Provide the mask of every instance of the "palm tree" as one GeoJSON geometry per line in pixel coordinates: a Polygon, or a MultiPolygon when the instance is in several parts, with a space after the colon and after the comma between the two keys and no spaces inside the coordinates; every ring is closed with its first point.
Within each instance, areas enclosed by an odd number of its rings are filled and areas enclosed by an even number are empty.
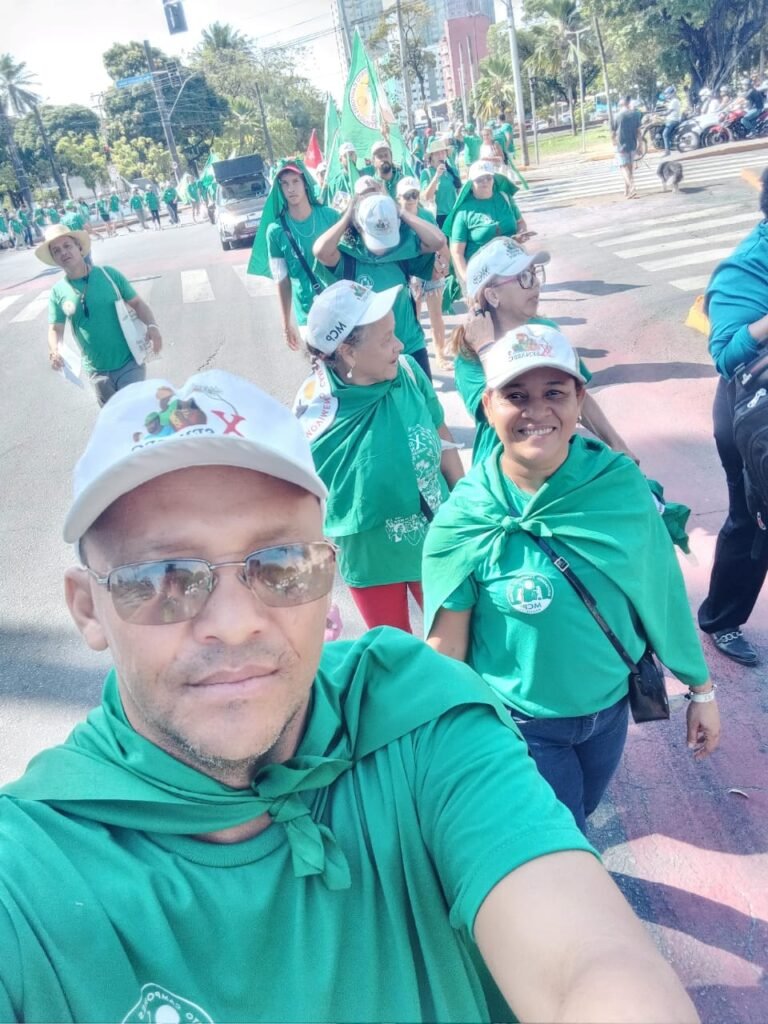
{"type": "Polygon", "coordinates": [[[28,112],[33,112],[61,199],[66,199],[67,193],[39,110],[40,96],[29,87],[35,83],[35,76],[27,70],[25,62],[16,63],[10,53],[0,54],[0,128],[6,140],[16,176],[27,205],[31,206],[31,195],[25,171],[15,143],[11,114],[21,116],[28,112]]]}
{"type": "Polygon", "coordinates": [[[510,59],[506,57],[489,57],[482,60],[479,65],[479,76],[475,84],[474,97],[476,111],[483,120],[489,120],[497,116],[503,118],[505,110],[514,108],[514,92],[512,67],[510,59]]]}
{"type": "Polygon", "coordinates": [[[232,50],[243,53],[251,52],[252,43],[250,39],[230,24],[216,21],[203,30],[201,42],[197,47],[197,51],[218,52],[228,50],[232,50]]]}
{"type": "Polygon", "coordinates": [[[572,132],[576,135],[576,120],[574,116],[574,104],[578,88],[578,74],[575,43],[569,33],[583,27],[578,5],[574,0],[540,0],[535,11],[541,18],[530,27],[535,41],[534,50],[525,65],[532,71],[550,83],[552,87],[566,99],[570,113],[572,132]]]}

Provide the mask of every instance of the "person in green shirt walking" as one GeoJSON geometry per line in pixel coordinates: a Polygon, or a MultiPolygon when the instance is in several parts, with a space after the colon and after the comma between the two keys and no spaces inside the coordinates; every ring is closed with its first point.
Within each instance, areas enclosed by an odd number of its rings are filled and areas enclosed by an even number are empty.
{"type": "Polygon", "coordinates": [[[60,215],[57,208],[52,204],[46,211],[48,220],[51,225],[58,224],[60,220],[60,215]]]}
{"type": "Polygon", "coordinates": [[[306,337],[307,316],[315,296],[334,280],[333,275],[313,256],[313,245],[316,239],[339,220],[339,213],[319,201],[315,183],[301,160],[284,160],[277,165],[275,177],[265,204],[249,262],[248,273],[260,276],[269,276],[275,281],[283,324],[283,336],[289,348],[297,351],[306,337]]]}
{"type": "Polygon", "coordinates": [[[14,249],[19,250],[26,247],[24,225],[17,213],[13,213],[10,217],[9,221],[9,225],[14,244],[14,249]]]}
{"type": "Polygon", "coordinates": [[[162,230],[162,226],[160,218],[159,207],[159,200],[157,192],[153,188],[149,187],[145,191],[144,196],[144,200],[151,216],[153,226],[155,230],[162,230]]]}
{"type": "Polygon", "coordinates": [[[501,699],[528,742],[535,764],[584,831],[620,760],[626,738],[628,711],[628,667],[552,558],[565,559],[634,663],[650,645],[666,667],[691,689],[685,737],[697,760],[711,754],[717,746],[721,723],[672,542],[645,479],[631,459],[575,432],[584,399],[584,383],[577,355],[559,331],[532,324],[515,329],[490,348],[485,361],[487,386],[482,403],[502,445],[460,482],[431,525],[424,547],[425,632],[436,651],[471,664],[501,699]],[[535,540],[544,537],[552,557],[535,540]]]}
{"type": "MultiPolygon", "coordinates": [[[[545,267],[551,259],[548,252],[528,253],[511,238],[496,238],[473,254],[467,266],[467,296],[471,307],[465,323],[454,332],[448,350],[454,361],[456,387],[469,414],[477,425],[473,450],[473,463],[483,461],[500,442],[485,414],[483,402],[486,381],[481,358],[493,344],[513,330],[527,324],[536,324],[560,329],[555,321],[538,316],[541,286],[545,279],[545,267]]],[[[611,423],[595,398],[586,389],[581,411],[582,425],[615,451],[623,452],[637,462],[637,458],[611,423]]],[[[580,371],[587,384],[591,380],[591,374],[581,360],[580,371]]]]}
{"type": "Polygon", "coordinates": [[[178,193],[175,187],[169,183],[166,183],[162,196],[162,200],[166,204],[171,224],[176,225],[180,223],[180,219],[178,211],[178,206],[179,198],[178,193]]]}
{"type": "Polygon", "coordinates": [[[133,385],[101,410],[76,473],[63,539],[80,554],[66,574],[67,604],[87,646],[112,658],[100,704],[63,744],[40,753],[0,795],[0,1016],[3,1021],[402,1021],[619,1020],[639,1006],[644,1020],[694,1022],[694,1006],[567,812],[538,775],[516,727],[486,684],[468,666],[435,655],[423,642],[393,628],[322,644],[335,570],[335,549],[324,537],[322,504],[327,496],[298,421],[282,405],[249,382],[215,370],[196,375],[178,389],[159,379],[133,385]]]}
{"type": "Polygon", "coordinates": [[[161,351],[162,338],[151,309],[137,294],[128,280],[115,268],[89,265],[86,261],[90,251],[90,238],[85,231],[68,229],[64,224],[50,226],[46,231],[45,240],[35,251],[37,258],[47,265],[60,267],[66,276],[52,288],[49,303],[49,320],[48,343],[51,368],[57,371],[64,367],[60,351],[64,338],[65,324],[69,322],[82,354],[83,369],[93,388],[98,404],[103,405],[120,389],[145,378],[146,366],[136,361],[125,339],[115,306],[119,298],[135,311],[137,317],[146,327],[146,336],[156,356],[161,351]]]}
{"type": "Polygon", "coordinates": [[[108,237],[115,237],[117,233],[110,209],[109,199],[100,193],[97,196],[96,207],[99,217],[106,228],[108,237]]]}
{"type": "Polygon", "coordinates": [[[447,144],[442,138],[435,138],[430,141],[427,151],[427,165],[420,175],[421,195],[423,203],[434,203],[437,223],[442,228],[455,203],[462,185],[460,177],[454,165],[449,161],[447,144]]]}
{"type": "Polygon", "coordinates": [[[129,202],[129,206],[137,220],[143,230],[149,230],[146,220],[146,215],[145,204],[138,187],[134,187],[129,202]]]}
{"type": "Polygon", "coordinates": [[[424,277],[424,255],[438,253],[444,242],[444,236],[438,227],[414,213],[401,209],[387,195],[373,193],[363,196],[356,195],[339,220],[315,241],[313,252],[319,262],[334,270],[337,277],[358,282],[378,292],[400,285],[393,309],[395,318],[395,336],[403,344],[405,353],[412,356],[431,380],[431,372],[424,334],[408,289],[410,276],[424,277]]]}
{"type": "Polygon", "coordinates": [[[397,185],[403,173],[401,168],[395,166],[393,162],[391,146],[385,139],[375,141],[372,145],[370,152],[374,176],[383,183],[390,198],[395,199],[397,185]]]}
{"type": "Polygon", "coordinates": [[[474,124],[468,123],[464,125],[463,138],[464,146],[462,154],[465,168],[468,170],[472,163],[480,159],[480,148],[482,143],[482,139],[478,134],[474,124]]]}
{"type": "Polygon", "coordinates": [[[193,223],[197,222],[200,209],[200,190],[198,184],[193,180],[186,185],[187,197],[191,206],[193,223]]]}
{"type": "Polygon", "coordinates": [[[314,374],[299,390],[294,406],[309,439],[318,473],[330,489],[324,530],[339,546],[339,570],[368,628],[387,624],[410,632],[408,592],[421,604],[420,573],[422,543],[434,512],[463,473],[442,409],[428,379],[414,360],[400,355],[404,347],[395,334],[394,304],[402,285],[378,292],[345,279],[324,290],[315,300],[308,317],[308,348],[316,362],[314,374]]]}

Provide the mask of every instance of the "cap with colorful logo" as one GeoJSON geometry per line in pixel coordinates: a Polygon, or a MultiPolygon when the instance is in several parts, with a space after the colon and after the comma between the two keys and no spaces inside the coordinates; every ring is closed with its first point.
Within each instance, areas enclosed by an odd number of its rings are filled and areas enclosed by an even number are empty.
{"type": "Polygon", "coordinates": [[[496,389],[532,370],[542,367],[550,367],[564,372],[582,383],[587,383],[581,372],[579,357],[564,335],[554,329],[541,325],[524,325],[508,332],[483,354],[481,360],[489,389],[496,389]]]}
{"type": "Polygon", "coordinates": [[[467,264],[466,277],[467,294],[474,299],[495,277],[510,277],[518,274],[533,265],[547,264],[550,260],[550,254],[544,250],[531,255],[512,238],[503,236],[493,239],[473,254],[467,264]]]}
{"type": "Polygon", "coordinates": [[[478,178],[496,174],[498,169],[494,163],[486,160],[478,160],[471,164],[468,173],[468,181],[476,181],[478,178]]]}
{"type": "Polygon", "coordinates": [[[398,181],[396,188],[396,193],[398,197],[401,197],[408,193],[415,192],[420,193],[420,183],[418,179],[412,176],[405,176],[398,181]]]}
{"type": "Polygon", "coordinates": [[[398,285],[381,292],[375,292],[367,286],[348,280],[343,280],[335,283],[319,294],[314,300],[308,316],[308,343],[316,350],[326,355],[332,355],[356,327],[373,323],[381,319],[389,313],[402,286],[398,285]]]}
{"type": "Polygon", "coordinates": [[[328,492],[317,474],[302,428],[289,409],[246,380],[218,369],[194,375],[180,388],[158,379],[135,383],[117,392],[101,409],[89,441],[74,471],[73,499],[64,524],[64,540],[75,544],[113,502],[147,482],[176,470],[209,465],[238,467],[257,471],[291,483],[325,500],[328,492]]]}
{"type": "Polygon", "coordinates": [[[397,246],[400,240],[400,221],[398,209],[394,200],[388,195],[375,194],[365,196],[361,199],[354,214],[355,224],[361,234],[364,245],[374,254],[380,254],[397,246]]]}

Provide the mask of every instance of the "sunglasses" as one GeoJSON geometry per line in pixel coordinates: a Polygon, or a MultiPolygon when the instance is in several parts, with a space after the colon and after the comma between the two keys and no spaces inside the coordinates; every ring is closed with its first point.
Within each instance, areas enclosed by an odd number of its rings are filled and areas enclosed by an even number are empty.
{"type": "Polygon", "coordinates": [[[241,561],[213,563],[197,558],[168,559],[125,565],[113,569],[103,576],[86,566],[86,570],[98,584],[106,587],[119,617],[132,624],[152,626],[181,623],[193,619],[202,611],[217,583],[216,570],[232,566],[239,568],[238,579],[268,606],[277,608],[299,606],[322,598],[330,592],[334,581],[337,547],[328,541],[280,545],[257,550],[241,561]]]}
{"type": "Polygon", "coordinates": [[[411,201],[419,199],[419,191],[412,191],[410,192],[403,193],[402,197],[404,200],[411,201]]]}
{"type": "Polygon", "coordinates": [[[529,290],[533,288],[537,281],[542,284],[546,281],[546,272],[543,265],[538,264],[531,268],[527,268],[518,274],[499,278],[495,284],[504,284],[513,281],[517,281],[522,289],[529,290]]]}

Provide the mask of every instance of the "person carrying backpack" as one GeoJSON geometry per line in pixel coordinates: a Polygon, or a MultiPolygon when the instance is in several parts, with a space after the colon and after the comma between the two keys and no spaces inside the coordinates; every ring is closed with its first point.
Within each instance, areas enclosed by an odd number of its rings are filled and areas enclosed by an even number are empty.
{"type": "MultiPolygon", "coordinates": [[[[744,427],[755,437],[762,421],[768,427],[768,403],[754,404],[748,421],[743,418],[747,399],[740,402],[743,374],[738,371],[766,353],[768,341],[768,171],[763,173],[760,206],[763,218],[731,255],[716,268],[706,291],[705,306],[711,323],[709,349],[721,378],[716,391],[713,413],[715,441],[728,484],[729,502],[728,514],[717,541],[708,595],[698,611],[699,625],[721,653],[740,664],[752,666],[758,663],[757,649],[743,636],[741,628],[749,619],[768,572],[768,523],[757,516],[757,501],[768,502],[768,480],[761,479],[758,462],[759,442],[745,462],[744,427]]],[[[752,397],[759,396],[759,386],[752,397]]]]}

